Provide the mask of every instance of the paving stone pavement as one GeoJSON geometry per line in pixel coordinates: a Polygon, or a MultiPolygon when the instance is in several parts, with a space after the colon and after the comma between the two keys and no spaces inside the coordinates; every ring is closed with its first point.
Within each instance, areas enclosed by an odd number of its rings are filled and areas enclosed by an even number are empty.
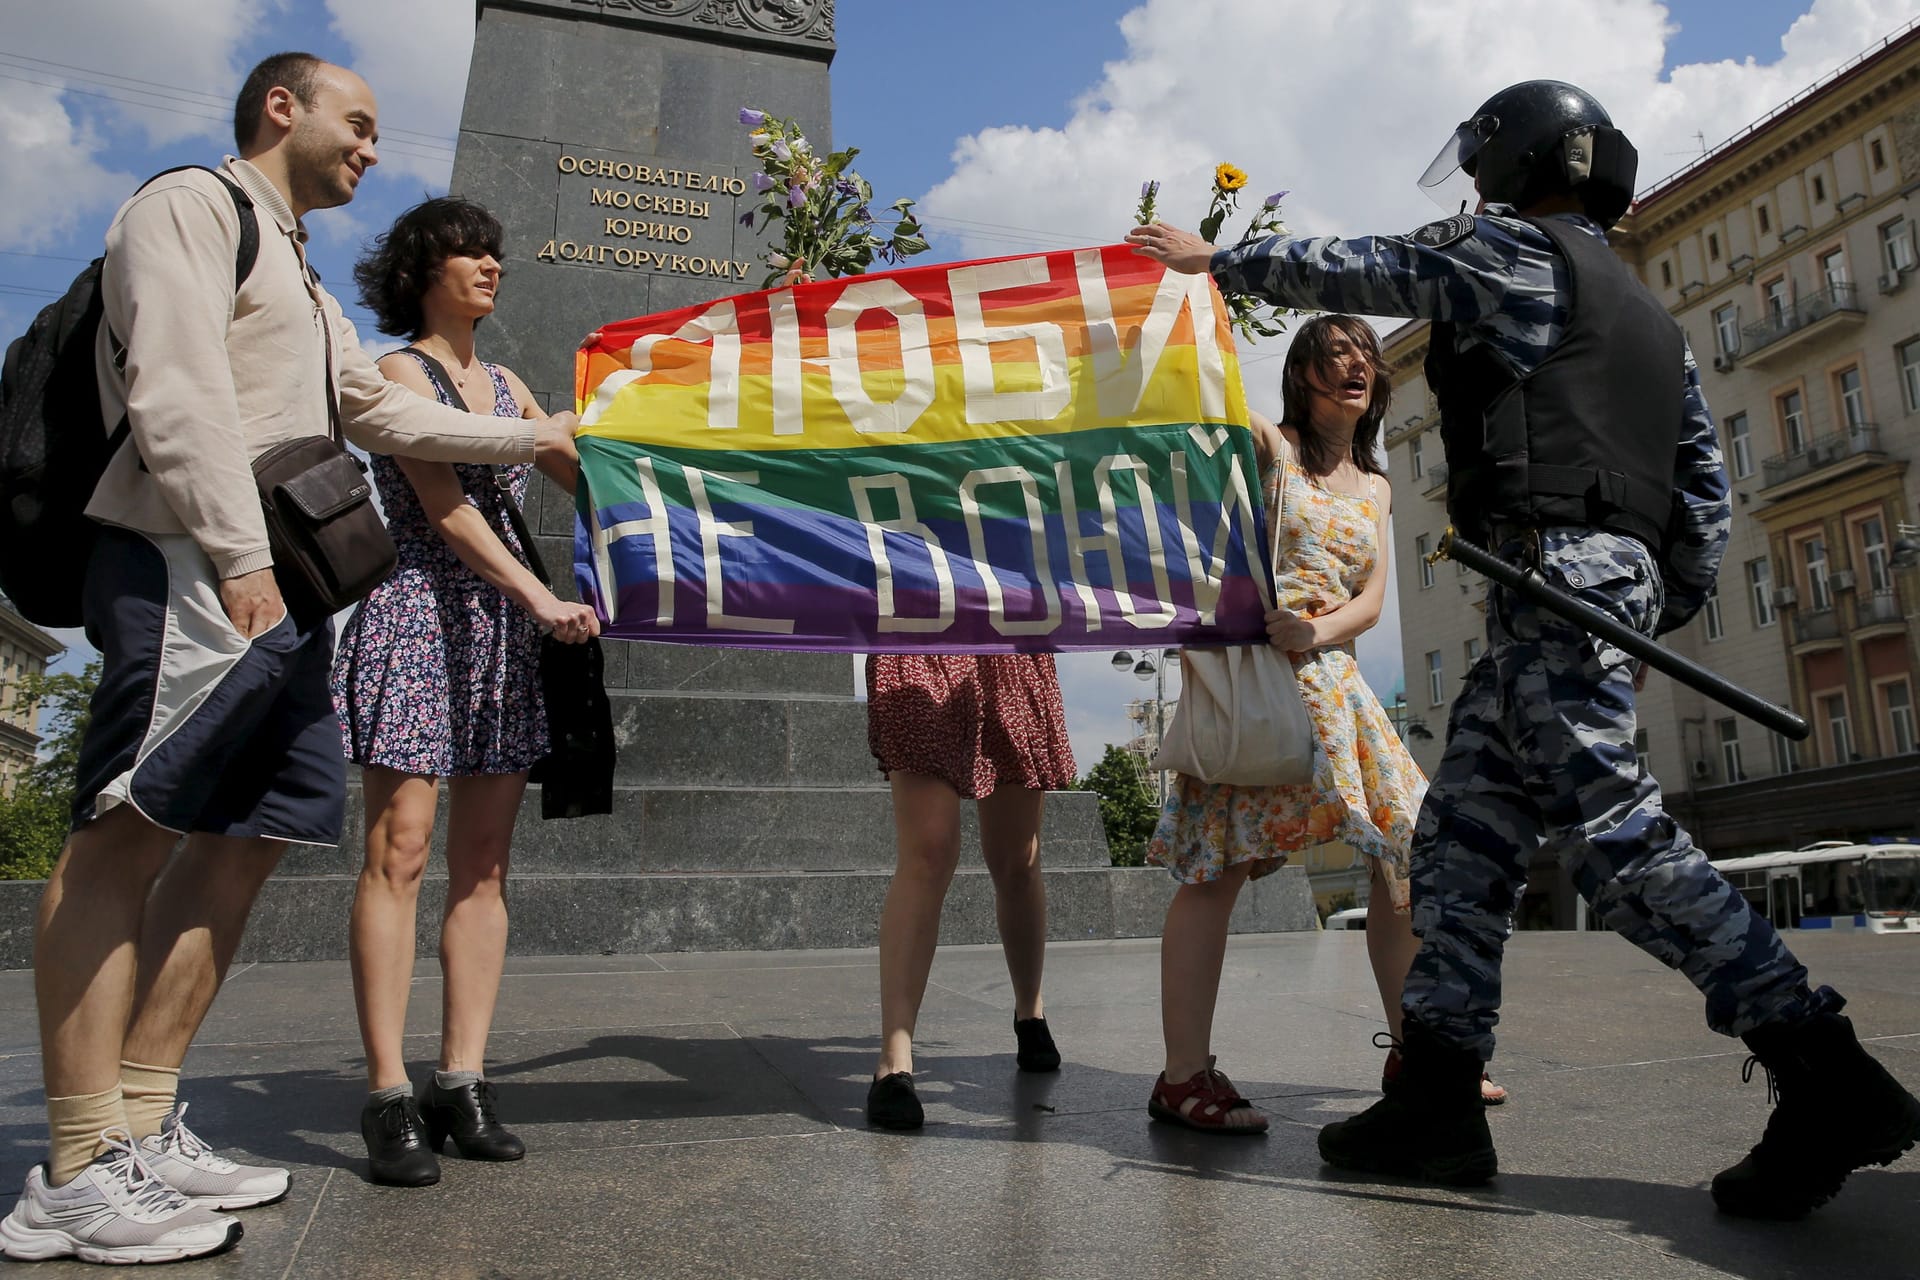
{"type": "MultiPolygon", "coordinates": [[[[335,962],[237,967],[189,1060],[185,1091],[196,1130],[243,1159],[293,1165],[294,1191],[283,1204],[244,1213],[246,1239],[228,1256],[169,1269],[179,1277],[1211,1277],[1295,1275],[1353,1277],[1920,1277],[1920,1156],[1854,1176],[1840,1198],[1801,1224],[1758,1224],[1719,1217],[1704,1184],[1756,1140],[1767,1112],[1762,1078],[1741,1086],[1742,1047],[1704,1029],[1699,998],[1685,982],[1610,935],[1526,933],[1512,941],[1497,1074],[1514,1101],[1490,1114],[1503,1171],[1491,1188],[1456,1192],[1334,1174],[1314,1154],[1314,1128],[1371,1102],[1381,1060],[1369,1037],[1383,1026],[1359,933],[1247,936],[1231,941],[1215,1033],[1222,1068],[1276,1120],[1266,1138],[1214,1139],[1147,1122],[1143,1109],[1159,1056],[1157,941],[1056,944],[1047,957],[1048,1014],[1067,1060],[1058,1076],[1026,1077],[1013,1070],[1010,998],[997,948],[944,948],[924,1007],[917,1066],[930,1124],[914,1136],[866,1131],[860,1113],[875,1048],[876,982],[873,951],[514,958],[507,964],[490,1056],[503,1114],[530,1148],[525,1162],[497,1167],[448,1159],[439,1187],[403,1191],[369,1186],[356,1126],[364,1088],[347,969],[335,962]]],[[[1920,941],[1853,934],[1795,938],[1816,976],[1848,994],[1857,1028],[1908,1086],[1920,1087],[1920,941]]],[[[0,1213],[8,1210],[45,1140],[29,973],[0,973],[0,1213]]],[[[435,1053],[440,981],[430,962],[416,978],[408,1047],[424,1072],[435,1053]]],[[[47,1280],[82,1272],[76,1263],[8,1267],[47,1280]]]]}

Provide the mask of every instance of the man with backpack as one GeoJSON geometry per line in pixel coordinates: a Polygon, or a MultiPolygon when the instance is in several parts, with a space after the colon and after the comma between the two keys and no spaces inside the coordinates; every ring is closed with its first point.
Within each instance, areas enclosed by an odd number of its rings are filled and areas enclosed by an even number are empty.
{"type": "Polygon", "coordinates": [[[71,1256],[98,1262],[168,1261],[219,1252],[239,1240],[240,1222],[218,1211],[271,1202],[287,1194],[287,1171],[234,1165],[188,1131],[175,1095],[180,1065],[233,955],[254,899],[287,842],[337,844],[344,814],[345,770],[340,730],[327,689],[332,621],[283,594],[252,463],[272,447],[312,436],[341,435],[368,449],[435,460],[504,463],[571,457],[571,413],[503,431],[499,420],[448,409],[384,380],[305,260],[303,214],[346,204],[378,155],[375,96],[358,75],[303,53],[270,57],[251,72],[235,106],[236,158],[216,170],[176,170],[147,183],[120,211],[108,233],[95,352],[104,422],[125,427],[85,510],[99,525],[84,581],[84,622],[105,663],[80,756],[72,833],[49,882],[40,912],[34,966],[52,1150],[0,1227],[0,1250],[18,1260],[71,1256]]]}

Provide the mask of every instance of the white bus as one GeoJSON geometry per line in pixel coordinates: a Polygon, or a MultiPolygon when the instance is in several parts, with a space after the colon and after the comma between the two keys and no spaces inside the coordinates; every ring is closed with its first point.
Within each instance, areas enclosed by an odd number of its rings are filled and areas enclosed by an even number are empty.
{"type": "Polygon", "coordinates": [[[1875,933],[1911,933],[1920,937],[1920,843],[1852,844],[1840,841],[1824,841],[1796,850],[1718,860],[1713,865],[1779,929],[1863,929],[1875,933]]]}

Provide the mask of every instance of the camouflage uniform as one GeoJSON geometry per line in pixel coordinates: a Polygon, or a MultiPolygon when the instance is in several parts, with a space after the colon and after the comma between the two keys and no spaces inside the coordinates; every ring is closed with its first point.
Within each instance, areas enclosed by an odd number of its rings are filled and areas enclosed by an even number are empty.
{"type": "MultiPolygon", "coordinates": [[[[1715,870],[1662,805],[1657,782],[1638,767],[1634,746],[1634,661],[1624,652],[1495,585],[1488,595],[1486,650],[1470,671],[1450,714],[1446,749],[1419,818],[1413,856],[1414,927],[1424,941],[1405,986],[1405,1013],[1444,1039],[1492,1055],[1504,943],[1536,849],[1564,850],[1578,889],[1608,926],[1690,979],[1705,995],[1710,1026],[1736,1036],[1772,1020],[1797,1018],[1838,998],[1809,993],[1806,973],[1777,934],[1715,870]]],[[[1484,215],[1438,223],[1406,237],[1272,239],[1215,254],[1211,270],[1223,287],[1296,307],[1453,322],[1460,345],[1487,344],[1520,376],[1533,372],[1557,345],[1567,324],[1567,267],[1546,235],[1501,205],[1484,215]]],[[[1504,559],[1531,561],[1553,583],[1651,636],[1680,626],[1705,602],[1731,530],[1728,486],[1715,431],[1690,350],[1684,356],[1685,408],[1673,480],[1687,516],[1663,563],[1639,540],[1590,527],[1563,526],[1513,531],[1496,550],[1504,559]]],[[[1602,228],[1580,215],[1555,215],[1598,237],[1602,228]]]]}

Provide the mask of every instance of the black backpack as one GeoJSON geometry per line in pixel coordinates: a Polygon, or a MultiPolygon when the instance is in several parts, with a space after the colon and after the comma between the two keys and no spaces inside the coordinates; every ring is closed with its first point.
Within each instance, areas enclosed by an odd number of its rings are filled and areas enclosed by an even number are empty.
{"type": "MultiPolygon", "coordinates": [[[[97,334],[103,319],[102,256],[80,271],[64,296],[41,311],[24,335],[8,346],[0,373],[0,588],[23,617],[44,627],[81,626],[84,577],[98,527],[83,514],[103,471],[131,431],[125,415],[109,435],[102,415],[95,356],[97,334]]],[[[215,173],[232,197],[241,224],[234,283],[236,292],[254,267],[261,241],[252,199],[228,177],[215,173]]],[[[162,176],[201,166],[181,166],[153,176],[142,188],[162,176]]],[[[116,359],[124,362],[125,352],[114,339],[116,359]]]]}

